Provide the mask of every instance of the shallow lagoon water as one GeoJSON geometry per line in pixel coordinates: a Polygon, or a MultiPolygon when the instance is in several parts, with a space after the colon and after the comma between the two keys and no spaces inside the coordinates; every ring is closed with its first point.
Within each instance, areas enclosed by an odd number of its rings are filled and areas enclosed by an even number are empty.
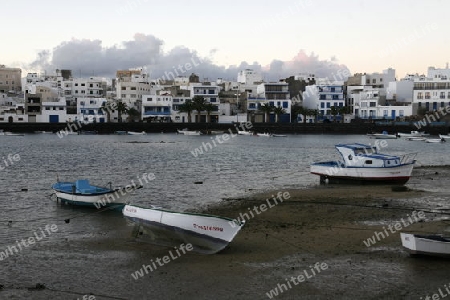
{"type": "MultiPolygon", "coordinates": [[[[281,189],[313,187],[318,184],[318,177],[309,173],[309,164],[315,161],[339,159],[334,144],[359,142],[373,144],[377,142],[361,135],[291,135],[287,137],[271,138],[248,136],[237,136],[210,149],[206,143],[212,143],[211,136],[187,136],[172,134],[151,134],[143,136],[88,135],[70,136],[59,139],[56,135],[32,134],[21,137],[0,136],[1,156],[7,158],[9,154],[20,154],[20,160],[0,171],[0,251],[14,245],[18,241],[29,238],[46,225],[57,224],[57,232],[1,262],[0,283],[8,288],[0,293],[0,298],[21,299],[21,294],[26,295],[28,288],[40,282],[51,283],[53,288],[72,292],[85,291],[86,280],[97,280],[96,294],[117,295],[115,288],[110,284],[118,280],[129,281],[129,272],[119,272],[107,263],[112,260],[120,262],[124,269],[132,268],[127,264],[137,258],[111,248],[100,254],[88,247],[73,246],[72,241],[84,241],[88,245],[104,237],[122,237],[130,235],[131,228],[120,213],[58,206],[51,197],[51,185],[58,179],[68,181],[84,178],[90,180],[93,184],[104,185],[111,182],[116,185],[126,185],[141,178],[144,173],[154,173],[156,178],[130,197],[132,203],[145,206],[154,205],[182,211],[202,209],[211,204],[218,204],[222,199],[249,196],[256,192],[281,189]],[[196,157],[191,153],[200,146],[209,150],[196,157]],[[82,263],[86,260],[91,263],[87,266],[82,263]]],[[[386,140],[388,146],[382,152],[393,154],[402,154],[406,152],[418,152],[416,165],[450,165],[449,143],[431,144],[398,140],[386,140]]],[[[434,174],[420,174],[424,180],[414,180],[410,187],[434,191],[445,190],[448,184],[428,180],[434,174]]],[[[431,205],[437,208],[445,204],[446,199],[437,195],[416,201],[418,205],[431,205]]],[[[69,294],[68,299],[76,299],[76,294],[69,294]]],[[[143,247],[130,242],[130,247],[143,247]]]]}

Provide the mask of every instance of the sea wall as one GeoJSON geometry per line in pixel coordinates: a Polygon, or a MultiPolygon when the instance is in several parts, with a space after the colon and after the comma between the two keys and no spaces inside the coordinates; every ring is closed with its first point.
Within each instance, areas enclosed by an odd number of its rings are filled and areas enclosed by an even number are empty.
{"type": "MultiPolygon", "coordinates": [[[[418,130],[414,125],[383,125],[372,123],[349,124],[339,123],[326,123],[310,124],[288,123],[281,124],[271,123],[253,123],[250,130],[258,132],[262,132],[294,134],[362,134],[386,131],[391,134],[401,132],[408,133],[413,130],[418,130]]],[[[150,123],[137,122],[133,123],[103,123],[80,125],[74,123],[70,126],[74,130],[96,131],[100,134],[110,134],[116,131],[145,131],[149,133],[163,133],[175,132],[184,128],[191,130],[199,130],[205,133],[212,130],[222,130],[226,131],[231,128],[235,133],[237,124],[199,123],[150,123]]],[[[49,131],[53,132],[68,129],[69,124],[59,123],[23,123],[21,124],[9,123],[0,124],[0,129],[13,132],[32,133],[36,131],[49,131]]],[[[431,134],[448,134],[449,130],[449,126],[428,126],[419,129],[431,134]]]]}

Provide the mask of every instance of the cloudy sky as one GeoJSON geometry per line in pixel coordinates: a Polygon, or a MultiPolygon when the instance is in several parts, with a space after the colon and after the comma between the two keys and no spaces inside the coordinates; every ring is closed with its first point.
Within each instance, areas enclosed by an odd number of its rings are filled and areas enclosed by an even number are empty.
{"type": "Polygon", "coordinates": [[[220,77],[235,81],[237,71],[246,67],[261,69],[268,80],[304,72],[314,72],[320,76],[330,76],[347,67],[351,73],[362,72],[380,72],[389,67],[397,69],[397,77],[402,77],[407,73],[426,73],[427,66],[444,67],[450,59],[450,35],[447,24],[450,0],[381,0],[377,1],[357,0],[338,1],[332,0],[215,1],[197,0],[186,1],[118,0],[81,0],[64,3],[56,0],[14,0],[2,8],[2,44],[0,48],[0,63],[12,67],[20,67],[27,71],[63,69],[72,69],[74,76],[102,76],[113,77],[116,69],[147,68],[155,78],[195,59],[203,61],[191,70],[204,78],[214,79],[220,77]]]}

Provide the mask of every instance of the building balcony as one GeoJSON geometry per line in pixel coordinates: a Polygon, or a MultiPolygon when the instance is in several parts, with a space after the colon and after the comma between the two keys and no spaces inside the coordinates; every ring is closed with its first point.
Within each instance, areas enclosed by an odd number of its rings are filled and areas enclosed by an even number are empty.
{"type": "Polygon", "coordinates": [[[169,112],[164,112],[150,111],[146,111],[142,114],[145,116],[170,116],[171,114],[170,110],[169,112]]]}

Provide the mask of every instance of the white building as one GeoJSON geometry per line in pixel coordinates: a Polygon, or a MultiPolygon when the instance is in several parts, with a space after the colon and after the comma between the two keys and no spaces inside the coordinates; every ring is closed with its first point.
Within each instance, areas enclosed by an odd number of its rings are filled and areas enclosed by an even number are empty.
{"type": "Polygon", "coordinates": [[[149,122],[170,122],[172,118],[172,114],[173,98],[169,93],[161,95],[142,95],[142,111],[141,116],[142,120],[149,122]]]}
{"type": "Polygon", "coordinates": [[[42,101],[42,107],[41,114],[36,116],[36,122],[47,123],[63,123],[68,121],[66,106],[66,100],[64,97],[60,97],[57,101],[48,102],[42,101]]]}
{"type": "Polygon", "coordinates": [[[95,123],[102,123],[106,122],[107,115],[103,108],[103,103],[107,102],[107,98],[77,98],[77,115],[69,115],[72,121],[83,120],[84,122],[95,123]]]}
{"type": "Polygon", "coordinates": [[[341,81],[335,81],[331,82],[325,78],[318,78],[315,85],[306,86],[305,91],[303,94],[303,107],[309,109],[317,109],[319,113],[318,121],[335,119],[338,121],[342,121],[342,115],[340,112],[335,116],[332,115],[332,107],[335,107],[339,109],[345,106],[344,89],[344,83],[341,81]]]}
{"type": "MultiPolygon", "coordinates": [[[[190,90],[190,94],[193,99],[196,96],[200,96],[204,98],[207,104],[213,105],[213,109],[210,116],[210,122],[218,122],[219,114],[219,108],[220,102],[219,93],[222,87],[215,85],[212,83],[206,83],[208,84],[200,83],[191,83],[188,88],[190,90]]],[[[206,122],[206,114],[201,115],[201,120],[197,120],[198,116],[196,112],[192,117],[195,122],[206,122]]]]}
{"type": "Polygon", "coordinates": [[[9,97],[5,93],[0,93],[0,123],[24,123],[28,122],[28,117],[25,113],[25,106],[22,99],[20,99],[9,97]]]}
{"type": "Polygon", "coordinates": [[[412,103],[413,101],[413,93],[414,81],[409,78],[405,78],[399,81],[389,82],[388,86],[386,90],[386,100],[391,101],[393,101],[401,103],[412,103]]]}
{"type": "MultiPolygon", "coordinates": [[[[280,107],[286,112],[280,116],[280,122],[290,122],[290,120],[292,101],[290,100],[289,87],[286,82],[275,82],[273,83],[260,83],[257,87],[256,95],[248,94],[247,99],[247,111],[254,114],[258,112],[260,114],[262,105],[269,105],[272,107],[280,107]]],[[[272,112],[269,117],[270,117],[270,122],[275,122],[275,114],[272,112]]]]}
{"type": "Polygon", "coordinates": [[[126,70],[122,71],[117,71],[116,84],[116,97],[121,101],[126,104],[128,108],[134,108],[141,113],[142,104],[141,103],[143,95],[147,95],[151,94],[151,87],[150,80],[148,74],[143,73],[139,70],[126,70]]]}
{"type": "Polygon", "coordinates": [[[450,105],[450,78],[445,76],[437,77],[429,78],[421,77],[414,80],[413,95],[413,105],[419,109],[422,108],[428,111],[436,111],[440,107],[445,107],[450,105]]]}
{"type": "Polygon", "coordinates": [[[447,77],[447,79],[450,78],[450,69],[448,63],[445,69],[440,69],[433,67],[429,67],[428,70],[427,77],[430,78],[440,78],[445,80],[447,77]]]}
{"type": "Polygon", "coordinates": [[[380,90],[365,86],[362,90],[356,89],[352,90],[351,97],[354,102],[354,112],[355,117],[362,119],[379,120],[393,120],[394,122],[398,118],[402,119],[406,116],[412,115],[412,105],[397,106],[389,105],[383,105],[380,101],[380,90]]]}
{"type": "Polygon", "coordinates": [[[241,84],[248,85],[252,85],[259,84],[263,81],[261,73],[253,70],[251,69],[244,69],[246,70],[241,70],[238,74],[237,78],[237,82],[241,84]]]}

